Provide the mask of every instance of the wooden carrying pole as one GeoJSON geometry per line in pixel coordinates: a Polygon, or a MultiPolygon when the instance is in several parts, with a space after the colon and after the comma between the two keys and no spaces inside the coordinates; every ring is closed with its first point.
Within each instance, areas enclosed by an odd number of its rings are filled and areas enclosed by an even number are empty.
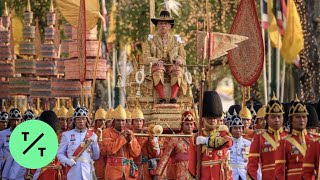
{"type": "MultiPolygon", "coordinates": [[[[205,62],[204,64],[205,58],[205,54],[207,54],[209,60],[209,48],[211,47],[207,46],[208,49],[202,49],[202,68],[201,83],[200,92],[199,111],[199,121],[198,136],[202,136],[201,131],[203,123],[203,100],[205,84],[206,79],[205,72],[205,62]],[[207,53],[204,52],[207,51],[207,53]]],[[[202,145],[197,145],[197,164],[196,179],[199,180],[201,179],[201,168],[202,150],[202,145]]],[[[208,37],[209,39],[211,37],[209,35],[208,37]]],[[[209,40],[208,42],[210,42],[210,39],[209,40]]],[[[204,47],[206,47],[205,45],[204,47]]]]}

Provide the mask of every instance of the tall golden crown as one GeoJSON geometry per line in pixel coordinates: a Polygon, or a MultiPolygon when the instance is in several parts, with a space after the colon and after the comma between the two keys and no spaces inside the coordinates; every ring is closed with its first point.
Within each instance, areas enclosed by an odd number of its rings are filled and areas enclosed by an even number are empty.
{"type": "Polygon", "coordinates": [[[264,104],[258,111],[256,116],[257,120],[259,118],[264,118],[266,114],[266,108],[264,104]]]}
{"type": "Polygon", "coordinates": [[[114,111],[112,114],[113,119],[116,120],[126,120],[127,118],[125,109],[121,106],[123,105],[119,105],[114,111]]]}
{"type": "Polygon", "coordinates": [[[106,117],[106,111],[101,107],[96,111],[95,116],[95,120],[99,119],[103,119],[103,121],[106,117]]]}
{"type": "Polygon", "coordinates": [[[239,115],[241,119],[252,119],[252,116],[250,110],[245,106],[240,110],[239,115]]]}
{"type": "Polygon", "coordinates": [[[67,113],[67,117],[73,117],[74,115],[74,113],[75,109],[71,106],[70,106],[67,113]]]}
{"type": "Polygon", "coordinates": [[[62,118],[66,118],[68,113],[68,109],[66,109],[63,105],[58,111],[58,112],[57,116],[62,118]]]}
{"type": "Polygon", "coordinates": [[[108,120],[112,120],[113,116],[112,118],[114,110],[115,109],[111,108],[106,112],[106,116],[105,119],[108,120]]]}
{"type": "Polygon", "coordinates": [[[125,109],[127,119],[131,119],[132,118],[132,114],[128,108],[125,109]]]}
{"type": "Polygon", "coordinates": [[[139,107],[137,107],[133,109],[131,116],[132,119],[144,119],[144,117],[143,113],[139,107]]]}

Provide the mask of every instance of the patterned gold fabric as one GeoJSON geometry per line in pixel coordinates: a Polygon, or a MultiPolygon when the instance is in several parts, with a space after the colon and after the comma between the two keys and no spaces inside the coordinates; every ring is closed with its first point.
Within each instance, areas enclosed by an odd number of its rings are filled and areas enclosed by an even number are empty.
{"type": "MultiPolygon", "coordinates": [[[[186,64],[186,54],[183,43],[180,36],[169,33],[166,37],[162,38],[158,35],[149,35],[148,39],[145,43],[143,49],[143,55],[145,63],[150,63],[151,61],[153,65],[155,63],[159,60],[163,60],[164,64],[174,64],[177,59],[182,60],[182,64],[186,64]]],[[[174,65],[172,66],[165,66],[166,72],[170,74],[171,80],[170,82],[171,86],[178,83],[179,87],[186,88],[186,84],[183,76],[183,68],[174,65]]],[[[152,73],[154,84],[155,86],[160,82],[164,85],[164,74],[163,70],[157,70],[152,73]]]]}

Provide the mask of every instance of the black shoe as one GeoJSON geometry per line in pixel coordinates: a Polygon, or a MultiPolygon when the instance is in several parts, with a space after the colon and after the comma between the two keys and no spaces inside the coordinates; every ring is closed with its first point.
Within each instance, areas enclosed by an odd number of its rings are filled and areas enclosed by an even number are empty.
{"type": "Polygon", "coordinates": [[[165,104],[166,103],[166,99],[165,98],[161,98],[159,101],[160,104],[165,104]]]}
{"type": "Polygon", "coordinates": [[[175,98],[171,98],[170,101],[171,104],[173,104],[177,103],[177,100],[175,98]]]}

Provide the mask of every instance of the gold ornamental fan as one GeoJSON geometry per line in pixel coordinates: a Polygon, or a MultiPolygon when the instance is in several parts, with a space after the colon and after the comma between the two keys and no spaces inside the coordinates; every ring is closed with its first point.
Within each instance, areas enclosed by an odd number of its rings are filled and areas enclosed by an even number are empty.
{"type": "MultiPolygon", "coordinates": [[[[78,26],[79,20],[79,16],[80,0],[57,0],[57,5],[64,18],[73,26],[77,28],[78,26]]],[[[89,30],[93,29],[96,26],[97,22],[101,15],[100,14],[100,5],[98,0],[86,0],[85,6],[86,12],[85,10],[86,16],[86,29],[89,30]]]]}

